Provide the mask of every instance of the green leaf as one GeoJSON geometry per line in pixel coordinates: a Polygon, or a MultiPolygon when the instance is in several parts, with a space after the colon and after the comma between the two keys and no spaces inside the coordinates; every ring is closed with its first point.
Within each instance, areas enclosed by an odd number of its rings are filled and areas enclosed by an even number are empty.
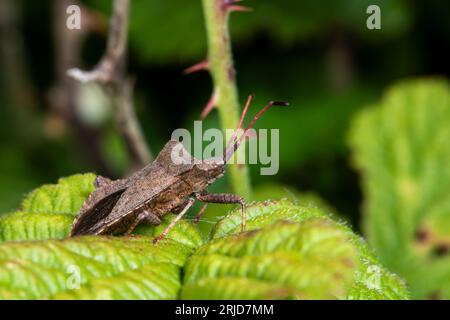
{"type": "Polygon", "coordinates": [[[275,200],[286,199],[296,202],[304,206],[311,207],[317,207],[328,213],[334,213],[337,209],[332,208],[327,202],[318,195],[312,192],[300,192],[292,187],[288,187],[273,183],[265,184],[258,186],[254,189],[253,196],[253,200],[258,201],[263,201],[271,199],[275,200]]]}
{"type": "Polygon", "coordinates": [[[407,279],[415,298],[450,298],[450,256],[447,251],[450,246],[450,165],[450,146],[448,142],[450,135],[450,94],[448,81],[439,79],[405,81],[391,88],[380,103],[365,110],[355,118],[350,135],[350,142],[354,155],[354,164],[361,171],[364,193],[366,198],[364,227],[370,242],[376,249],[381,259],[387,266],[407,279]]]}
{"type": "Polygon", "coordinates": [[[234,210],[215,226],[207,243],[189,220],[179,221],[165,239],[155,245],[151,244],[153,237],[160,234],[175,217],[169,214],[160,226],[139,226],[132,237],[89,236],[66,238],[75,214],[93,188],[94,174],[74,176],[59,180],[58,184],[43,186],[30,193],[21,205],[21,210],[0,219],[0,229],[3,241],[0,245],[0,298],[7,299],[165,299],[188,298],[289,298],[302,299],[335,298],[369,299],[408,298],[404,283],[381,267],[363,241],[346,226],[333,220],[319,208],[312,204],[302,206],[290,200],[256,202],[248,206],[248,232],[240,233],[241,209],[234,210]]]}
{"type": "Polygon", "coordinates": [[[233,211],[217,224],[211,235],[212,241],[199,248],[189,260],[185,269],[184,285],[180,297],[187,299],[266,299],[270,298],[285,299],[329,299],[333,298],[364,299],[406,299],[408,295],[403,282],[380,265],[362,240],[344,225],[336,222],[318,208],[301,206],[288,200],[254,203],[249,205],[247,211],[247,233],[239,233],[242,212],[238,209],[233,211]]]}
{"type": "Polygon", "coordinates": [[[351,283],[353,276],[353,270],[358,264],[356,248],[349,242],[344,233],[333,227],[326,219],[312,219],[302,224],[283,222],[278,222],[271,227],[257,232],[253,232],[214,241],[198,250],[187,265],[182,294],[182,298],[193,299],[217,298],[226,299],[253,299],[285,298],[308,299],[333,298],[345,295],[345,288],[351,283]]]}
{"type": "Polygon", "coordinates": [[[50,185],[44,185],[33,191],[26,197],[22,203],[19,211],[5,215],[0,218],[0,242],[15,240],[32,240],[61,239],[68,235],[74,216],[77,214],[87,196],[95,189],[93,183],[95,178],[95,174],[81,174],[65,178],[59,179],[58,184],[50,185]]]}
{"type": "MultiPolygon", "coordinates": [[[[279,220],[285,220],[297,222],[301,222],[306,219],[326,216],[319,208],[309,207],[303,207],[295,205],[292,201],[285,199],[281,199],[283,200],[275,201],[255,202],[247,205],[246,216],[246,224],[247,230],[252,230],[261,228],[279,220]]],[[[242,215],[240,209],[236,209],[230,213],[223,219],[217,223],[212,231],[211,237],[214,239],[222,237],[226,235],[234,234],[239,232],[241,228],[242,215]]]]}
{"type": "MultiPolygon", "coordinates": [[[[194,227],[191,221],[185,220],[181,220],[172,228],[166,238],[179,242],[188,247],[195,248],[203,244],[204,240],[200,234],[197,228],[194,227]]],[[[175,219],[176,215],[170,215],[165,217],[164,221],[160,225],[154,226],[143,225],[139,225],[133,233],[133,234],[150,236],[153,237],[160,235],[169,224],[175,219]]]]}
{"type": "Polygon", "coordinates": [[[96,176],[93,174],[80,174],[60,179],[56,185],[44,185],[30,193],[25,199],[21,205],[22,211],[36,213],[46,213],[76,215],[87,196],[95,189],[93,183],[96,176]]]}
{"type": "Polygon", "coordinates": [[[160,233],[170,222],[173,217],[167,219],[158,227],[142,226],[135,232],[145,236],[123,237],[104,237],[96,236],[69,238],[63,240],[29,241],[30,240],[61,239],[67,237],[73,220],[84,201],[93,190],[94,174],[84,174],[61,179],[54,185],[45,185],[31,192],[22,203],[20,211],[6,215],[0,219],[0,238],[5,243],[0,244],[0,299],[177,299],[181,284],[180,279],[181,270],[187,258],[203,241],[195,228],[187,220],[177,224],[170,234],[156,246],[152,244],[153,236],[160,233]]]}
{"type": "Polygon", "coordinates": [[[65,237],[69,234],[70,228],[73,220],[73,216],[64,214],[42,213],[31,213],[18,211],[4,216],[0,218],[0,242],[12,241],[29,240],[61,239],[65,237]]]}
{"type": "Polygon", "coordinates": [[[9,242],[0,245],[0,299],[176,299],[180,286],[180,271],[191,252],[192,248],[171,240],[163,240],[156,246],[152,244],[152,237],[98,237],[91,236],[57,240],[26,242],[9,242]]]}

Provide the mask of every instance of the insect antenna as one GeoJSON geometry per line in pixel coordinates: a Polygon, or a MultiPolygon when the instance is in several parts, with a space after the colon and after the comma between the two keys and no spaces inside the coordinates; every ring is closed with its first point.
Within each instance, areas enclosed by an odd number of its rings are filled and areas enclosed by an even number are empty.
{"type": "MultiPolygon", "coordinates": [[[[243,122],[246,115],[249,107],[254,97],[254,95],[249,95],[249,96],[243,110],[237,127],[233,134],[229,140],[226,146],[225,150],[229,150],[232,145],[232,144],[236,142],[236,138],[239,131],[242,127],[243,122]]],[[[229,160],[225,157],[226,153],[225,151],[224,157],[224,162],[226,162],[225,160],[229,160]]]]}
{"type": "Polygon", "coordinates": [[[227,144],[224,154],[224,164],[228,161],[234,153],[239,147],[243,140],[247,135],[248,130],[251,129],[258,119],[269,109],[273,106],[288,106],[289,104],[288,102],[280,101],[271,101],[264,107],[254,116],[252,120],[247,126],[241,136],[237,140],[236,138],[239,130],[241,129],[243,121],[248,110],[250,104],[254,97],[253,95],[250,95],[245,106],[238,124],[236,131],[235,131],[227,144]]]}

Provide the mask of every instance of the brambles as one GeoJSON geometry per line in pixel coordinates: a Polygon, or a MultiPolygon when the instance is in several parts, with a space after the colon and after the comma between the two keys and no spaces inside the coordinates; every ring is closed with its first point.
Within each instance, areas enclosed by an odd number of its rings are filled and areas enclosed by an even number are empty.
{"type": "Polygon", "coordinates": [[[346,226],[333,220],[320,209],[312,206],[305,207],[288,200],[252,203],[248,208],[248,232],[237,234],[241,219],[239,209],[232,212],[216,225],[208,240],[187,220],[182,221],[155,247],[151,240],[171,222],[171,217],[158,227],[140,226],[133,237],[98,237],[87,236],[58,240],[67,236],[75,213],[91,189],[95,176],[88,174],[61,179],[57,185],[47,185],[32,192],[24,201],[21,209],[28,213],[16,212],[0,219],[1,240],[0,251],[0,280],[2,284],[0,298],[41,299],[122,299],[229,298],[274,298],[309,299],[313,298],[382,299],[401,299],[409,298],[404,282],[380,266],[363,241],[346,226]],[[283,271],[279,270],[279,262],[283,260],[283,271]],[[182,268],[184,277],[180,278],[182,268]]]}

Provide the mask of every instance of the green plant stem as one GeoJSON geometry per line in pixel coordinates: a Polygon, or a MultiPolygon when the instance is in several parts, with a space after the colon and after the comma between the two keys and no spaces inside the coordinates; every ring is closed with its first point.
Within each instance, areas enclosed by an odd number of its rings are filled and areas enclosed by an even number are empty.
{"type": "MultiPolygon", "coordinates": [[[[236,84],[228,26],[228,20],[229,12],[223,5],[224,0],[203,0],[203,7],[205,18],[207,34],[209,67],[209,70],[214,82],[214,97],[219,113],[222,130],[225,134],[226,129],[235,129],[239,119],[239,107],[238,94],[236,84]]],[[[248,169],[245,164],[241,165],[233,164],[228,166],[230,181],[233,192],[242,196],[247,200],[251,200],[251,187],[248,169]]],[[[245,148],[241,147],[238,152],[245,152],[245,148]]]]}

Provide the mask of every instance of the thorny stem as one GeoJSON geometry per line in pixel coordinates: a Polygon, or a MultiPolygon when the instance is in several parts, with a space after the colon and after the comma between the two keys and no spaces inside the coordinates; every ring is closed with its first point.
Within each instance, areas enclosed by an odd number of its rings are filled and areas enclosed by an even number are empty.
{"type": "Polygon", "coordinates": [[[141,167],[147,164],[151,161],[151,153],[146,143],[134,110],[132,90],[133,86],[131,80],[127,78],[125,74],[126,64],[126,50],[129,15],[130,0],[114,0],[113,5],[113,13],[111,19],[106,51],[102,59],[94,70],[87,72],[82,71],[78,69],[72,69],[68,71],[69,75],[82,82],[94,81],[100,84],[106,91],[112,100],[114,109],[116,123],[128,149],[134,167],[141,167]]]}
{"type": "MultiPolygon", "coordinates": [[[[227,6],[228,0],[203,0],[203,8],[205,19],[207,35],[209,68],[214,84],[214,97],[219,113],[222,130],[231,129],[235,129],[239,119],[239,104],[232,55],[228,26],[229,9],[227,6]]],[[[251,186],[247,165],[229,165],[229,173],[230,181],[233,191],[246,199],[247,201],[251,199],[251,186]]],[[[236,152],[245,152],[245,148],[241,148],[236,152]]]]}

